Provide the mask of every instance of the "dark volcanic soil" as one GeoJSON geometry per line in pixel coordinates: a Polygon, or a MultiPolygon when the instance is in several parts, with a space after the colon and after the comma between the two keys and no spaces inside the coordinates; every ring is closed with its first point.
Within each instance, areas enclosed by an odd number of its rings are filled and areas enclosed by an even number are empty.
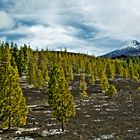
{"type": "Polygon", "coordinates": [[[27,88],[24,79],[21,79],[21,84],[23,91],[25,97],[26,97],[29,108],[29,113],[27,119],[27,125],[23,127],[19,128],[13,128],[13,130],[8,131],[0,130],[0,140],[12,139],[13,140],[56,140],[108,140],[106,139],[113,140],[140,140],[140,93],[137,89],[140,85],[140,83],[129,80],[119,79],[110,82],[115,84],[118,90],[118,94],[111,98],[109,98],[101,93],[98,82],[97,84],[91,87],[88,87],[88,93],[89,97],[83,101],[80,98],[79,92],[76,87],[78,86],[78,81],[72,82],[72,92],[75,98],[77,113],[75,117],[69,120],[69,122],[65,124],[65,132],[62,133],[60,129],[61,124],[53,118],[51,116],[51,111],[47,103],[46,94],[46,90],[36,90],[32,88],[27,88]],[[130,90],[132,93],[132,100],[129,99],[129,94],[130,90]]]}

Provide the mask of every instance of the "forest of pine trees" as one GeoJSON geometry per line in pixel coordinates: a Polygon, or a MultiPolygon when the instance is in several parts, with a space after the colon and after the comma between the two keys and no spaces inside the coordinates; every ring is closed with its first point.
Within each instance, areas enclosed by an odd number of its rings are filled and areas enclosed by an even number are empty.
{"type": "Polygon", "coordinates": [[[52,115],[62,124],[62,130],[64,130],[64,123],[71,117],[75,116],[76,113],[75,108],[74,98],[70,90],[69,85],[75,78],[78,74],[81,77],[79,83],[80,83],[79,87],[80,95],[84,97],[88,96],[87,89],[88,87],[85,79],[88,76],[90,83],[90,85],[94,85],[98,81],[100,81],[100,87],[103,94],[107,95],[112,97],[117,91],[116,87],[110,83],[110,79],[114,79],[117,77],[123,78],[127,78],[131,79],[135,81],[140,81],[140,66],[139,68],[140,61],[140,57],[125,58],[119,59],[98,58],[84,54],[68,53],[67,51],[63,52],[58,52],[46,50],[32,50],[30,46],[25,45],[19,46],[13,43],[7,43],[1,42],[0,45],[0,108],[0,127],[7,127],[10,129],[11,126],[26,125],[26,118],[28,111],[27,105],[20,86],[19,81],[19,77],[26,76],[26,81],[29,85],[33,85],[35,88],[40,89],[47,87],[47,96],[48,102],[51,107],[52,111],[52,115]]]}

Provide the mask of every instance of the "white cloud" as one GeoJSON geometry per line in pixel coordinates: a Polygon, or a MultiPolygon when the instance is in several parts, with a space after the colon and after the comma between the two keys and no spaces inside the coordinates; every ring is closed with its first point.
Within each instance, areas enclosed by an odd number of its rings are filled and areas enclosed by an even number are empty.
{"type": "Polygon", "coordinates": [[[9,14],[4,11],[0,11],[0,29],[8,29],[13,27],[14,26],[14,22],[12,18],[9,14]]]}
{"type": "MultiPolygon", "coordinates": [[[[107,38],[114,40],[127,41],[134,39],[140,40],[140,4],[139,0],[108,0],[107,2],[104,0],[81,0],[77,1],[73,0],[29,0],[16,0],[12,1],[13,5],[6,10],[10,11],[8,13],[4,12],[5,11],[0,12],[0,18],[3,14],[3,19],[0,23],[0,28],[8,28],[13,27],[14,24],[13,19],[20,20],[25,20],[35,19],[38,25],[27,26],[29,25],[20,25],[14,30],[7,31],[7,34],[20,33],[28,36],[15,41],[21,43],[26,43],[30,42],[34,47],[44,47],[49,46],[53,49],[62,45],[70,47],[68,50],[80,52],[92,52],[96,54],[109,52],[110,50],[109,46],[104,46],[105,50],[101,49],[104,47],[96,47],[98,42],[94,40],[98,40],[101,42],[105,42],[104,39],[107,38]],[[95,34],[95,38],[93,37],[93,42],[86,39],[82,39],[75,35],[80,31],[76,28],[69,24],[70,22],[79,23],[85,25],[85,26],[89,25],[96,29],[97,33],[95,34]]],[[[93,32],[94,35],[94,29],[93,32]]]]}
{"type": "MultiPolygon", "coordinates": [[[[15,42],[20,45],[27,43],[26,44],[30,43],[31,45],[34,49],[38,48],[40,49],[44,47],[44,49],[48,47],[50,49],[58,50],[63,49],[64,49],[66,46],[68,51],[77,52],[82,52],[84,53],[86,49],[86,53],[87,52],[90,50],[91,46],[89,43],[84,40],[81,40],[77,38],[74,36],[76,32],[75,28],[69,27],[71,26],[66,27],[60,26],[50,26],[36,25],[31,27],[25,26],[19,27],[18,29],[10,31],[5,32],[3,33],[11,34],[15,33],[17,34],[21,33],[25,34],[26,32],[27,36],[24,38],[19,39],[15,42]],[[88,46],[88,50],[87,48],[88,46]]],[[[93,48],[93,45],[92,46],[93,48]]]]}
{"type": "MultiPolygon", "coordinates": [[[[139,0],[133,0],[135,1],[129,0],[108,0],[107,2],[103,2],[103,0],[100,0],[96,1],[96,0],[92,2],[93,8],[91,5],[92,12],[90,11],[87,16],[86,21],[95,27],[99,30],[99,34],[96,36],[99,38],[107,37],[115,39],[125,40],[138,39],[140,38],[140,27],[139,29],[140,21],[140,12],[139,7],[140,9],[140,4],[139,0]]],[[[89,8],[87,8],[83,6],[80,7],[83,7],[83,11],[84,11],[89,8]]]]}

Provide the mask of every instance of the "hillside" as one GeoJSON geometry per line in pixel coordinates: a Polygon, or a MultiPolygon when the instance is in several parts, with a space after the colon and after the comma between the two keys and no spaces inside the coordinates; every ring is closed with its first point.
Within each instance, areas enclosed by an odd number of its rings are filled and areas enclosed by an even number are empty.
{"type": "MultiPolygon", "coordinates": [[[[18,115],[16,119],[17,123],[12,124],[10,129],[3,125],[3,122],[7,122],[7,120],[2,121],[0,120],[0,139],[9,139],[16,140],[20,139],[31,140],[39,140],[48,139],[53,140],[58,139],[63,140],[70,139],[74,140],[81,139],[87,140],[92,139],[94,140],[99,139],[131,139],[138,140],[140,137],[139,133],[140,129],[139,127],[140,117],[139,107],[140,101],[140,58],[119,59],[97,58],[93,56],[89,56],[84,54],[79,54],[66,52],[58,52],[46,50],[36,51],[32,50],[30,46],[25,45],[19,48],[16,45],[12,46],[8,43],[0,44],[0,62],[1,66],[0,73],[0,87],[5,86],[5,90],[1,90],[0,95],[1,102],[0,103],[1,110],[6,107],[8,111],[13,113],[15,110],[10,108],[11,102],[14,100],[18,101],[16,96],[9,96],[14,90],[14,82],[5,73],[9,67],[16,70],[19,77],[19,83],[28,108],[28,113],[26,117],[26,123],[22,125],[18,125],[18,115]],[[56,111],[60,113],[59,115],[64,117],[67,108],[62,107],[69,104],[74,100],[74,106],[70,106],[75,108],[76,112],[75,116],[67,117],[64,123],[64,131],[62,131],[62,123],[53,112],[56,111]],[[51,91],[52,96],[51,97],[53,104],[49,101],[48,91],[50,91],[50,87],[53,87],[51,91]],[[8,81],[9,85],[3,85],[2,78],[6,79],[3,81],[8,81]],[[9,104],[4,104],[4,101],[8,102],[9,104]],[[54,103],[58,103],[56,107],[54,103]],[[62,111],[58,111],[62,108],[62,111]],[[12,85],[13,87],[11,91],[12,85]]],[[[0,117],[3,115],[0,111],[0,117]]],[[[12,73],[10,73],[11,77],[12,73]]]]}

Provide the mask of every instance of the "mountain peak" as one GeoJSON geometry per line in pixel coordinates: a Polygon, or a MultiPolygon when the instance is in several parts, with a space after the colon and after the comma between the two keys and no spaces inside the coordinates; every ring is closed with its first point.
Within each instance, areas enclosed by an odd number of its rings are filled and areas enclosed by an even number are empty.
{"type": "Polygon", "coordinates": [[[120,50],[125,49],[129,49],[127,48],[132,49],[136,49],[134,48],[139,49],[140,47],[140,42],[136,41],[138,40],[133,40],[133,41],[128,44],[127,44],[120,49],[120,50]]]}
{"type": "Polygon", "coordinates": [[[109,57],[110,58],[124,56],[140,56],[140,42],[136,41],[138,40],[133,40],[133,41],[126,45],[121,48],[122,49],[116,50],[114,51],[104,55],[101,57],[109,57]]]}
{"type": "Polygon", "coordinates": [[[134,46],[139,45],[140,45],[140,42],[136,41],[138,40],[133,40],[132,43],[134,46]]]}

